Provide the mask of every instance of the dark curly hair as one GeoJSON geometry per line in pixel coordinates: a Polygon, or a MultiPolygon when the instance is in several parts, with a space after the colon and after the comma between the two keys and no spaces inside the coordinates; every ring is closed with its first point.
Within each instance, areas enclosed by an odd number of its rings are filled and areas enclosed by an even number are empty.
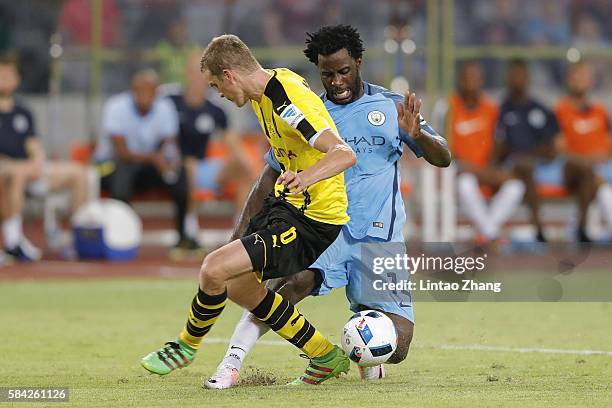
{"type": "Polygon", "coordinates": [[[306,46],[304,53],[308,60],[317,66],[318,62],[318,55],[328,56],[344,48],[348,51],[349,55],[354,59],[361,58],[364,51],[363,43],[357,30],[349,25],[337,25],[333,26],[324,26],[314,33],[307,33],[306,46]]]}

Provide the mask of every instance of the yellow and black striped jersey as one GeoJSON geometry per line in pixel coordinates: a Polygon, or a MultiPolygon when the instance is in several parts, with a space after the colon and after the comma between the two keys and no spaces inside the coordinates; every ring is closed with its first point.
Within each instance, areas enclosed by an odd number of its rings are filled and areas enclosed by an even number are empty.
{"type": "MultiPolygon", "coordinates": [[[[336,126],[320,98],[312,92],[303,78],[288,69],[281,68],[267,71],[272,74],[267,84],[261,102],[251,101],[253,109],[283,170],[298,172],[310,167],[322,159],[325,154],[313,147],[315,139],[324,131],[329,129],[338,134],[336,126]]],[[[321,181],[310,186],[302,194],[292,195],[287,193],[282,185],[275,185],[275,195],[296,207],[306,216],[317,221],[337,225],[347,224],[349,218],[346,211],[348,205],[343,172],[333,177],[321,181]]]]}

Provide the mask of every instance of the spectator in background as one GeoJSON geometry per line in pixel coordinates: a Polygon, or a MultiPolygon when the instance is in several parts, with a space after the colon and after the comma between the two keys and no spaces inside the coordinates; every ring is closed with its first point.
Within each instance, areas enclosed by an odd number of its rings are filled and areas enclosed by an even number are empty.
{"type": "Polygon", "coordinates": [[[323,26],[335,23],[338,23],[338,19],[341,9],[337,0],[314,0],[310,1],[294,0],[272,0],[264,15],[262,22],[266,41],[268,46],[279,46],[295,44],[302,44],[303,38],[305,32],[312,31],[318,26],[323,26]]]}
{"type": "MultiPolygon", "coordinates": [[[[577,14],[573,16],[573,28],[572,45],[580,49],[587,48],[594,48],[609,49],[611,38],[606,39],[604,30],[612,25],[610,20],[605,20],[602,16],[606,15],[606,11],[596,8],[582,10],[578,8],[577,14]]],[[[609,61],[605,59],[592,59],[591,65],[599,77],[603,78],[602,86],[609,88],[612,83],[612,78],[609,61]]],[[[607,12],[609,16],[612,5],[608,3],[607,12]]]]}
{"type": "Polygon", "coordinates": [[[27,93],[47,93],[49,88],[50,74],[50,62],[49,41],[51,37],[57,30],[57,10],[59,2],[51,1],[39,1],[35,2],[23,1],[3,1],[9,3],[11,34],[11,42],[10,47],[18,51],[21,67],[28,67],[20,72],[22,79],[20,91],[27,93]]]}
{"type": "Polygon", "coordinates": [[[606,44],[601,24],[594,16],[587,12],[582,12],[575,18],[573,34],[573,45],[580,47],[605,47],[606,44]]]}
{"type": "Polygon", "coordinates": [[[185,73],[185,62],[188,51],[198,49],[197,45],[189,43],[185,22],[181,19],[176,19],[168,23],[167,36],[156,45],[153,51],[154,55],[159,59],[161,81],[165,83],[180,83],[185,73]]]}
{"type": "Polygon", "coordinates": [[[32,245],[23,234],[21,214],[23,210],[26,192],[37,195],[44,195],[51,191],[70,190],[72,194],[72,209],[75,210],[85,203],[87,196],[87,173],[81,165],[70,162],[46,161],[45,154],[41,143],[36,136],[35,121],[30,110],[14,98],[14,93],[20,82],[16,59],[11,56],[1,56],[0,61],[0,177],[2,181],[2,194],[0,198],[3,218],[2,231],[6,252],[18,260],[27,261],[38,260],[41,256],[41,251],[32,245]]]}
{"type": "Polygon", "coordinates": [[[517,59],[510,62],[507,77],[508,94],[501,107],[497,133],[497,141],[494,156],[497,161],[513,168],[515,175],[522,180],[526,188],[525,199],[531,211],[532,222],[536,228],[536,241],[546,242],[540,212],[540,198],[537,191],[537,185],[546,185],[565,188],[576,196],[580,213],[577,239],[581,242],[590,242],[585,230],[588,207],[593,195],[592,187],[582,181],[592,176],[592,170],[581,163],[558,155],[555,142],[560,130],[554,113],[529,95],[529,72],[527,64],[524,60],[517,59]]]}
{"type": "MultiPolygon", "coordinates": [[[[208,84],[200,71],[200,53],[191,53],[186,61],[185,80],[182,94],[171,96],[179,115],[179,143],[191,189],[206,189],[221,193],[223,186],[230,182],[236,182],[238,186],[235,198],[235,205],[237,210],[241,209],[245,201],[254,178],[249,159],[242,148],[238,135],[229,128],[227,116],[224,110],[207,99],[208,84]],[[212,135],[220,131],[229,151],[229,159],[225,161],[221,159],[207,159],[205,156],[208,144],[212,135]]],[[[188,206],[188,211],[185,224],[185,233],[192,238],[197,237],[199,229],[196,204],[192,198],[188,206]]]]}
{"type": "Polygon", "coordinates": [[[550,45],[568,45],[570,38],[570,32],[567,0],[545,0],[540,3],[540,7],[535,9],[536,15],[532,16],[527,22],[526,29],[527,37],[530,44],[543,46],[550,45]]]}
{"type": "Polygon", "coordinates": [[[176,215],[176,227],[179,237],[177,248],[191,246],[190,240],[184,235],[184,223],[189,193],[187,181],[176,140],[178,125],[176,112],[170,101],[157,95],[158,77],[154,70],[144,70],[136,73],[132,79],[131,90],[111,97],[104,107],[102,129],[103,134],[94,157],[99,166],[102,178],[102,189],[110,191],[110,197],[129,203],[135,190],[142,190],[159,187],[169,190],[175,205],[176,215]]]}
{"type": "MultiPolygon", "coordinates": [[[[61,34],[62,46],[69,52],[82,52],[92,46],[92,12],[90,0],[65,0],[62,5],[59,15],[58,29],[61,34]]],[[[80,92],[89,88],[91,81],[91,60],[84,58],[63,58],[58,67],[62,81],[62,92],[80,92]]],[[[121,22],[122,13],[115,0],[106,0],[101,2],[101,36],[100,41],[102,47],[116,47],[121,40],[123,26],[121,22]]],[[[121,81],[121,87],[126,79],[125,67],[121,64],[114,64],[114,66],[106,65],[102,71],[102,82],[106,87],[111,86],[116,89],[121,81]]]]}
{"type": "MultiPolygon", "coordinates": [[[[6,189],[5,184],[7,181],[5,176],[0,173],[0,219],[0,223],[3,223],[5,219],[5,215],[7,211],[6,206],[6,200],[2,200],[1,198],[6,195],[6,189]]],[[[0,266],[3,266],[9,263],[9,257],[5,254],[4,250],[0,250],[0,266]]]]}
{"type": "Polygon", "coordinates": [[[609,117],[603,105],[590,100],[589,93],[593,86],[593,74],[592,67],[585,63],[577,63],[570,66],[568,71],[567,84],[568,95],[559,102],[556,108],[556,114],[562,133],[560,144],[561,150],[571,158],[577,161],[582,161],[587,165],[594,166],[597,176],[604,180],[586,179],[582,183],[593,183],[593,190],[597,192],[596,198],[606,221],[612,231],[612,146],[609,117]]]}
{"type": "Polygon", "coordinates": [[[449,104],[448,121],[451,151],[458,167],[457,189],[461,206],[475,226],[479,234],[477,241],[485,243],[498,239],[501,228],[521,204],[525,191],[524,184],[512,176],[510,172],[492,166],[491,160],[498,114],[498,108],[494,101],[482,94],[483,77],[480,64],[474,61],[463,63],[460,70],[458,81],[458,91],[450,96],[449,104]],[[479,186],[486,186],[495,192],[488,207],[479,186]]]}
{"type": "Polygon", "coordinates": [[[237,32],[241,31],[248,35],[250,39],[256,40],[261,38],[261,29],[259,28],[262,10],[265,7],[263,3],[269,0],[251,0],[247,1],[231,0],[198,0],[183,2],[182,8],[182,14],[186,24],[188,37],[193,41],[199,44],[206,44],[214,37],[224,32],[237,32]],[[241,19],[237,16],[244,13],[244,18],[241,19]]]}
{"type": "Polygon", "coordinates": [[[14,19],[12,15],[10,5],[5,2],[0,2],[0,52],[11,48],[12,40],[12,35],[14,19]]]}
{"type": "MultiPolygon", "coordinates": [[[[475,24],[478,28],[475,32],[474,44],[487,46],[499,46],[518,45],[524,43],[524,30],[521,29],[522,17],[514,1],[509,0],[482,1],[478,8],[474,10],[474,14],[481,14],[475,24]]],[[[503,82],[503,63],[500,59],[488,58],[483,60],[484,70],[486,77],[486,83],[500,86],[503,82]]],[[[474,9],[472,2],[468,2],[470,9],[474,9]]]]}
{"type": "Polygon", "coordinates": [[[612,20],[612,7],[610,7],[610,0],[573,0],[574,11],[578,13],[582,10],[589,13],[590,15],[595,17],[599,22],[605,35],[606,42],[609,43],[612,39],[612,25],[608,23],[612,20]]]}
{"type": "Polygon", "coordinates": [[[124,29],[129,33],[126,36],[127,43],[134,47],[148,48],[152,47],[166,37],[168,30],[169,23],[174,21],[180,19],[182,6],[186,2],[175,0],[131,0],[123,2],[123,10],[130,23],[124,21],[124,25],[130,25],[124,29]]]}
{"type": "MultiPolygon", "coordinates": [[[[535,46],[567,46],[570,42],[570,30],[567,0],[545,0],[540,2],[539,7],[533,7],[535,14],[527,22],[526,26],[527,42],[535,46]]],[[[544,69],[550,73],[550,78],[554,84],[559,84],[563,82],[563,69],[561,61],[557,60],[546,60],[540,62],[544,69]]]]}
{"type": "Polygon", "coordinates": [[[487,1],[489,9],[489,15],[481,20],[483,25],[481,34],[478,38],[486,44],[491,45],[516,45],[524,42],[524,33],[522,30],[521,23],[524,16],[516,6],[515,0],[497,0],[493,1],[487,1]]]}
{"type": "MultiPolygon", "coordinates": [[[[63,41],[68,45],[74,46],[89,47],[91,44],[92,25],[91,4],[91,0],[68,0],[63,2],[59,18],[59,27],[63,37],[63,41]]],[[[104,47],[110,47],[116,45],[120,37],[120,31],[121,27],[120,20],[121,17],[120,10],[115,0],[104,0],[101,4],[102,19],[101,36],[101,45],[104,47]]]]}

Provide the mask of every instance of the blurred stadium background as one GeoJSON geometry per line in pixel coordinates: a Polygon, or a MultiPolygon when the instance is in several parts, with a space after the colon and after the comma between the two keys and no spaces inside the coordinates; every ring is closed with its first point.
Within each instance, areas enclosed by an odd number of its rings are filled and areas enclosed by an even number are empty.
{"type": "MultiPolygon", "coordinates": [[[[484,68],[486,93],[499,101],[505,87],[505,70],[508,60],[519,57],[528,60],[531,73],[531,92],[552,108],[565,91],[565,74],[568,63],[586,59],[595,67],[596,83],[593,98],[611,109],[612,103],[612,16],[612,8],[608,0],[547,0],[536,2],[525,0],[388,0],[371,3],[365,0],[296,1],[292,0],[64,0],[0,2],[0,50],[16,50],[19,56],[22,79],[19,91],[34,111],[40,137],[50,158],[70,158],[70,145],[96,142],[100,135],[102,105],[110,95],[129,89],[131,75],[143,66],[157,69],[164,83],[181,83],[186,53],[204,46],[213,36],[226,32],[236,33],[245,40],[265,66],[286,66],[304,75],[316,91],[322,91],[316,68],[302,56],[305,33],[326,24],[350,23],[359,29],[366,46],[366,60],[362,74],[364,79],[401,91],[409,87],[424,99],[426,117],[442,135],[446,133],[443,117],[446,97],[455,87],[457,68],[462,61],[478,59],[484,68]]],[[[407,202],[410,211],[408,237],[428,241],[470,239],[472,233],[456,212],[453,169],[440,171],[419,161],[405,160],[405,192],[411,190],[407,202]]],[[[227,109],[232,127],[241,133],[259,132],[257,123],[249,109],[238,110],[210,95],[227,109]]],[[[566,204],[545,208],[545,218],[553,223],[566,220],[573,210],[566,204]]],[[[205,213],[228,215],[227,206],[208,201],[200,210],[205,213]]],[[[153,203],[147,203],[140,213],[160,215],[153,203]]],[[[564,235],[564,226],[559,225],[558,235],[564,235]]],[[[162,205],[161,214],[168,212],[162,205]]]]}

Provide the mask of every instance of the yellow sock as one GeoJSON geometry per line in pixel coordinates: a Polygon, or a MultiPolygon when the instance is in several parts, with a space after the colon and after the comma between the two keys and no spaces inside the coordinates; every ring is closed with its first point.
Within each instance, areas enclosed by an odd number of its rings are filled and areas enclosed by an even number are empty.
{"type": "Polygon", "coordinates": [[[185,343],[190,347],[194,349],[198,349],[201,342],[205,336],[210,330],[213,324],[217,321],[218,317],[222,312],[227,301],[227,292],[217,295],[209,295],[199,289],[198,293],[194,298],[192,302],[188,320],[185,326],[179,335],[179,339],[185,343]]]}
{"type": "Polygon", "coordinates": [[[264,299],[252,312],[254,315],[282,337],[303,351],[310,358],[320,357],[332,351],[334,345],[330,342],[317,330],[304,317],[298,310],[280,295],[272,291],[269,291],[264,299]]]}

